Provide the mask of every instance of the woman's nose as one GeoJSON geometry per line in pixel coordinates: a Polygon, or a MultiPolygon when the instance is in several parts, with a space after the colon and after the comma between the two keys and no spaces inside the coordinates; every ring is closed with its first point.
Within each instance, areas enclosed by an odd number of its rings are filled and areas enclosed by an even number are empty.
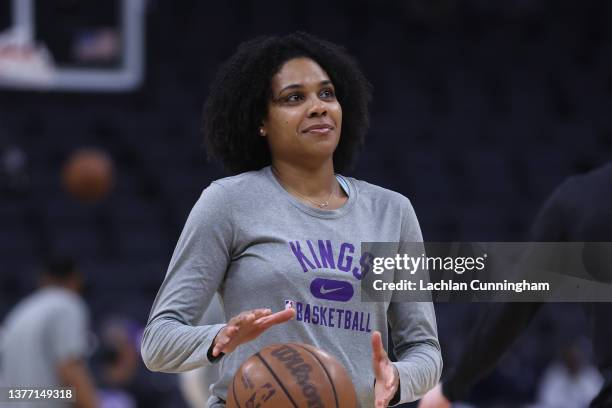
{"type": "Polygon", "coordinates": [[[327,113],[327,109],[325,105],[324,101],[322,101],[318,98],[312,98],[310,104],[308,111],[308,117],[325,116],[327,113]]]}

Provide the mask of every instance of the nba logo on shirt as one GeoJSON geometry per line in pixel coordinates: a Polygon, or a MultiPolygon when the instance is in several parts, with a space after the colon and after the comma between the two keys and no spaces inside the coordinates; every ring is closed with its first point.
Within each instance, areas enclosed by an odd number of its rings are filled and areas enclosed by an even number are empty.
{"type": "Polygon", "coordinates": [[[294,309],[295,311],[295,301],[291,300],[289,300],[285,299],[285,310],[290,309],[294,309]]]}

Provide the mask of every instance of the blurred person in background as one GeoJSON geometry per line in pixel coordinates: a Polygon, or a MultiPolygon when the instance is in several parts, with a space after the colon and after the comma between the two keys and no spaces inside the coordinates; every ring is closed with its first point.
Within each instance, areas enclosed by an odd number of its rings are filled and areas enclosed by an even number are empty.
{"type": "MultiPolygon", "coordinates": [[[[531,230],[531,242],[588,242],[585,246],[585,268],[595,281],[612,283],[612,254],[601,251],[606,246],[598,246],[596,242],[612,242],[612,162],[585,174],[571,177],[556,189],[541,209],[531,230]]],[[[472,386],[494,368],[504,354],[527,327],[545,303],[524,302],[491,304],[485,309],[464,346],[459,362],[445,375],[442,383],[426,394],[419,404],[419,408],[449,408],[452,402],[464,399],[472,386]]],[[[612,325],[610,321],[612,314],[612,303],[591,303],[585,305],[590,319],[594,359],[605,381],[597,396],[590,404],[591,408],[612,408],[612,325]]]]}
{"type": "MultiPolygon", "coordinates": [[[[49,388],[70,387],[74,389],[77,408],[90,408],[98,406],[96,392],[86,360],[89,351],[88,340],[89,314],[87,306],[79,294],[82,288],[84,278],[72,259],[63,257],[58,257],[49,260],[41,274],[39,289],[18,303],[7,316],[4,323],[2,341],[0,345],[1,363],[0,383],[6,387],[42,387],[49,388]]],[[[68,403],[60,403],[53,405],[50,401],[45,401],[46,406],[75,406],[68,403]]],[[[24,406],[21,402],[15,406],[24,406]]]]}
{"type": "Polygon", "coordinates": [[[585,408],[598,393],[603,383],[602,376],[594,366],[587,361],[579,344],[572,344],[563,348],[556,359],[546,369],[538,387],[538,403],[532,408],[585,408]]]}
{"type": "Polygon", "coordinates": [[[99,344],[95,354],[92,359],[92,364],[94,375],[97,381],[100,408],[134,408],[138,407],[155,408],[163,408],[176,406],[181,397],[175,392],[176,381],[169,381],[174,376],[168,376],[165,380],[145,369],[139,356],[139,347],[143,328],[141,324],[126,315],[120,314],[113,314],[103,318],[99,330],[99,344]]]}
{"type": "Polygon", "coordinates": [[[106,322],[102,327],[100,335],[100,345],[95,357],[98,363],[99,369],[96,376],[98,378],[100,402],[101,408],[134,408],[138,406],[146,406],[146,404],[139,404],[138,397],[133,388],[138,367],[137,350],[131,337],[128,322],[123,319],[113,318],[106,322]]]}

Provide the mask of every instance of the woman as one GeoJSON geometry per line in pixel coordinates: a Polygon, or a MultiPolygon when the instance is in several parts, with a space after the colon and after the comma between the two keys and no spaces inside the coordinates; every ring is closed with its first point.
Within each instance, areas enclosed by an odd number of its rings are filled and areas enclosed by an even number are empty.
{"type": "Polygon", "coordinates": [[[223,407],[228,385],[241,362],[269,343],[306,342],[327,351],[340,360],[351,375],[361,407],[381,406],[415,400],[438,383],[442,365],[433,308],[430,303],[361,303],[359,283],[366,273],[361,267],[360,243],[368,241],[422,241],[419,225],[409,200],[397,193],[334,173],[347,168],[362,144],[368,125],[369,85],[352,59],[340,47],[301,32],[283,37],[261,37],[243,44],[222,68],[214,82],[204,112],[204,132],[209,152],[236,175],[213,182],[204,192],[192,210],[170,262],[168,273],[155,301],[143,339],[142,352],[149,369],[176,373],[221,360],[221,379],[213,385],[209,406],[223,407]],[[215,291],[220,292],[226,316],[233,316],[227,324],[195,326],[215,291]],[[391,363],[382,345],[387,343],[387,322],[392,326],[397,363],[391,363]]]}

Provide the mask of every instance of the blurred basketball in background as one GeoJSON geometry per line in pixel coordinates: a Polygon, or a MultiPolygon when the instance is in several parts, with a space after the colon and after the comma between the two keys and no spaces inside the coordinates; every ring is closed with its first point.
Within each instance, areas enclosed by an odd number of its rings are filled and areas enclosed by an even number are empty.
{"type": "Polygon", "coordinates": [[[266,347],[245,361],[237,371],[228,389],[227,408],[244,407],[278,408],[293,407],[319,407],[354,408],[358,406],[355,390],[349,375],[341,363],[328,353],[306,344],[290,343],[286,344],[277,344],[266,347]]]}
{"type": "Polygon", "coordinates": [[[63,185],[66,190],[77,199],[85,201],[94,201],[99,200],[106,196],[111,189],[113,184],[113,163],[110,157],[102,150],[91,148],[85,148],[74,151],[64,165],[62,172],[63,185]]]}

